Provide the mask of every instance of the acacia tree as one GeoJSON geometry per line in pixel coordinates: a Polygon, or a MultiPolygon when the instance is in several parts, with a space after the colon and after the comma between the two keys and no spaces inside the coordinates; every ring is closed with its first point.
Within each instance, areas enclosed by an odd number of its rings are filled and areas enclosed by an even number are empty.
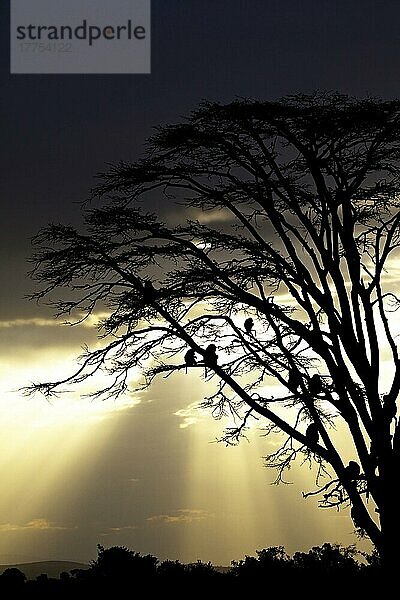
{"type": "Polygon", "coordinates": [[[146,388],[159,373],[166,375],[185,369],[214,383],[213,392],[203,403],[217,416],[232,414],[237,424],[226,431],[224,440],[236,443],[255,417],[264,423],[267,433],[284,432],[283,444],[266,462],[277,469],[279,481],[297,455],[316,461],[320,475],[329,471],[332,478],[316,480],[321,506],[350,506],[355,527],[371,539],[386,564],[391,565],[400,534],[395,484],[400,464],[400,429],[396,425],[396,401],[400,391],[400,360],[396,340],[396,320],[392,318],[400,302],[391,286],[391,267],[400,245],[399,212],[400,103],[396,101],[357,100],[336,94],[296,95],[277,102],[238,100],[228,104],[204,103],[180,123],[156,129],[143,158],[134,164],[116,163],[103,175],[90,203],[84,205],[85,222],[80,232],[66,225],[49,225],[37,235],[32,276],[42,284],[34,298],[52,300],[58,316],[74,314],[78,323],[100,310],[105,315],[100,324],[103,346],[84,352],[76,371],[63,380],[37,383],[28,390],[52,394],[67,384],[78,384],[100,370],[111,377],[104,388],[95,392],[96,397],[118,396],[127,390],[131,370],[141,368],[146,388]],[[176,225],[147,212],[140,203],[172,197],[181,205],[181,214],[192,217],[176,225]],[[335,427],[346,437],[354,459],[347,464],[333,439],[335,427]]]}

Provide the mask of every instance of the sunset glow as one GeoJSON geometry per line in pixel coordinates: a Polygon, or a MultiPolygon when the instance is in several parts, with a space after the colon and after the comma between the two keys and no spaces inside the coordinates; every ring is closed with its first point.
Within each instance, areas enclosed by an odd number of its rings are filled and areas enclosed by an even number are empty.
{"type": "Polygon", "coordinates": [[[284,546],[288,555],[330,542],[365,550],[386,546],[394,540],[387,508],[396,514],[385,476],[400,457],[400,228],[398,164],[400,160],[399,60],[400,3],[311,1],[271,2],[164,0],[68,0],[43,0],[47,11],[37,9],[42,0],[0,1],[1,124],[0,352],[0,566],[39,561],[93,561],[100,546],[124,546],[138,553],[189,563],[200,559],[224,567],[271,546],[284,546]],[[31,389],[36,385],[62,381],[54,395],[31,389]],[[317,491],[333,474],[338,496],[317,491]],[[70,382],[85,356],[92,360],[79,381],[70,382]],[[114,35],[133,23],[132,36],[114,35]],[[280,459],[287,468],[276,485],[280,459]],[[111,341],[110,355],[100,355],[111,341]],[[273,455],[276,468],[265,465],[273,455]]]}
{"type": "MultiPolygon", "coordinates": [[[[123,544],[170,558],[183,558],[188,561],[202,558],[222,564],[267,545],[286,545],[289,551],[321,542],[328,537],[352,543],[351,527],[342,514],[315,512],[315,500],[302,500],[302,492],[314,488],[313,474],[305,467],[294,472],[289,486],[271,486],[275,474],[262,468],[262,456],[273,450],[273,441],[266,441],[256,422],[252,427],[249,440],[234,448],[216,442],[229,422],[214,421],[207,411],[195,408],[206,394],[208,386],[200,381],[197,373],[161,380],[151,392],[102,402],[78,396],[76,392],[70,392],[48,401],[44,397],[24,398],[15,388],[15,383],[60,376],[67,363],[73,368],[72,351],[40,349],[27,354],[22,343],[19,349],[1,354],[2,384],[1,400],[0,465],[3,474],[0,490],[0,555],[45,556],[49,544],[57,558],[68,558],[76,536],[86,535],[87,543],[76,558],[89,561],[97,543],[123,544]],[[307,534],[297,528],[299,519],[310,524],[307,534]],[[93,488],[104,491],[104,499],[89,490],[93,488]],[[82,510],[89,511],[82,522],[82,510]],[[138,512],[138,504],[147,499],[138,512]]],[[[265,389],[266,394],[279,392],[278,386],[265,389]]],[[[53,323],[49,332],[59,335],[53,323]]]]}

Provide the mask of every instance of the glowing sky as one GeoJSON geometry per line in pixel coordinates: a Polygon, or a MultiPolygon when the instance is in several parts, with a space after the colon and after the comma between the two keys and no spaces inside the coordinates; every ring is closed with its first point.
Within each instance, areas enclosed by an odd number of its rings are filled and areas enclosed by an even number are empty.
{"type": "Polygon", "coordinates": [[[197,411],[193,405],[204,397],[206,388],[197,376],[180,374],[156,384],[149,393],[117,401],[93,402],[68,394],[49,403],[40,398],[26,399],[11,391],[15,384],[58,373],[71,358],[72,347],[43,344],[43,335],[49,340],[57,326],[42,323],[26,325],[17,322],[6,327],[10,341],[7,352],[1,354],[2,396],[1,405],[0,467],[3,474],[0,491],[0,554],[42,557],[87,559],[92,557],[98,542],[108,545],[122,544],[164,557],[192,560],[199,558],[224,564],[264,546],[283,544],[292,550],[333,538],[353,543],[351,524],[340,514],[315,512],[315,500],[302,501],[301,491],[313,488],[312,476],[307,470],[293,475],[294,485],[277,487],[270,485],[274,474],[262,468],[262,455],[272,450],[270,443],[255,430],[250,441],[232,449],[213,442],[221,433],[223,424],[213,422],[207,414],[197,411]],[[22,340],[11,345],[21,327],[29,328],[32,345],[29,349],[22,340]]]}
{"type": "MultiPolygon", "coordinates": [[[[262,468],[262,458],[271,448],[255,429],[250,442],[231,449],[213,442],[223,427],[192,408],[206,393],[197,377],[181,374],[159,382],[139,398],[133,395],[114,403],[91,403],[71,393],[52,401],[24,398],[15,389],[41,378],[49,379],[69,368],[83,341],[96,342],[89,328],[60,328],[45,310],[23,299],[31,285],[26,278],[29,238],[51,219],[79,223],[78,201],[84,199],[95,175],[108,161],[134,159],[154,125],[175,120],[203,98],[227,100],[235,96],[273,98],[291,92],[330,88],[357,95],[399,96],[399,4],[386,2],[384,11],[373,1],[294,0],[286,3],[276,0],[228,0],[153,0],[153,74],[144,76],[10,76],[8,61],[8,1],[0,0],[1,84],[0,107],[2,139],[0,150],[3,175],[0,184],[2,219],[0,278],[0,561],[54,559],[88,560],[95,557],[97,543],[128,546],[140,552],[189,561],[198,558],[224,564],[264,547],[283,544],[291,552],[328,541],[354,543],[353,526],[343,513],[316,511],[316,499],[302,500],[301,491],[313,488],[313,474],[305,468],[292,474],[293,485],[272,487],[273,473],[262,468]]],[[[171,214],[178,208],[163,204],[156,209],[171,214]]]]}

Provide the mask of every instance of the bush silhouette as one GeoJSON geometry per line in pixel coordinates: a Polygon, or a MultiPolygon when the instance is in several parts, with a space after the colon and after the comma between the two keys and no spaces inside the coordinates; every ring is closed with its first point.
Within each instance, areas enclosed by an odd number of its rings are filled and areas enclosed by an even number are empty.
{"type": "Polygon", "coordinates": [[[12,585],[13,586],[18,586],[24,584],[26,579],[26,575],[19,569],[14,567],[10,567],[5,569],[1,576],[1,580],[2,584],[4,584],[8,586],[12,585]]]}
{"type": "Polygon", "coordinates": [[[142,556],[141,554],[122,546],[116,546],[108,548],[98,545],[98,559],[90,564],[90,569],[95,576],[123,580],[133,576],[138,577],[148,577],[155,574],[158,561],[156,557],[149,555],[142,556]]]}
{"type": "Polygon", "coordinates": [[[190,576],[199,579],[206,579],[220,575],[213,566],[211,562],[206,563],[200,560],[198,560],[195,562],[187,565],[187,571],[190,576]]]}
{"type": "Polygon", "coordinates": [[[232,561],[232,571],[236,576],[245,578],[259,576],[268,576],[272,571],[276,573],[280,572],[284,569],[288,569],[291,565],[290,559],[282,545],[256,551],[257,557],[247,556],[243,559],[239,561],[232,561]]]}
{"type": "Polygon", "coordinates": [[[372,582],[377,581],[383,575],[377,553],[370,554],[362,553],[366,564],[362,565],[355,560],[355,546],[344,547],[339,544],[326,543],[312,548],[307,552],[297,552],[290,558],[282,545],[256,550],[256,556],[248,556],[238,561],[232,561],[231,569],[214,567],[212,563],[199,560],[186,565],[177,560],[165,560],[158,564],[158,559],[151,554],[143,555],[123,546],[109,547],[97,546],[98,555],[87,570],[75,569],[61,573],[58,579],[48,578],[46,574],[39,575],[36,579],[25,582],[26,576],[18,568],[8,567],[0,577],[0,589],[6,592],[5,597],[20,597],[14,591],[23,589],[24,597],[70,598],[75,592],[78,597],[101,597],[114,593],[119,595],[127,589],[135,591],[145,589],[150,597],[160,594],[175,594],[177,589],[205,591],[212,589],[214,594],[236,594],[248,592],[249,585],[257,584],[272,592],[282,593],[282,585],[287,593],[295,593],[304,586],[314,585],[314,589],[319,589],[319,584],[329,582],[329,591],[341,592],[345,582],[355,582],[359,591],[368,590],[372,582]]]}
{"type": "Polygon", "coordinates": [[[307,570],[312,570],[317,572],[324,571],[336,571],[352,573],[357,572],[360,567],[359,563],[353,558],[356,553],[354,546],[343,547],[339,544],[334,544],[326,543],[321,546],[313,547],[308,553],[296,552],[293,557],[294,566],[300,569],[307,570]]]}
{"type": "Polygon", "coordinates": [[[188,574],[188,568],[178,560],[173,561],[171,560],[165,560],[158,566],[157,570],[157,574],[161,577],[174,579],[176,578],[180,578],[188,574]]]}

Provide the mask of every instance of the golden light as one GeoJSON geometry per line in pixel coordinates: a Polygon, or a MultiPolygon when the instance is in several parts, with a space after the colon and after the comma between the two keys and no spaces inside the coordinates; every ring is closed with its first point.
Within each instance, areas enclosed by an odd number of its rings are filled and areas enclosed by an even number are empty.
{"type": "MultiPolygon", "coordinates": [[[[35,353],[29,361],[2,352],[0,366],[0,468],[2,475],[0,486],[0,529],[2,533],[0,547],[2,553],[12,553],[20,539],[15,533],[64,529],[63,524],[50,524],[47,519],[47,512],[51,506],[53,490],[67,484],[69,494],[74,487],[77,494],[91,468],[100,458],[111,440],[123,411],[141,402],[137,396],[128,394],[118,401],[94,401],[70,392],[49,401],[39,395],[29,399],[16,390],[16,383],[26,385],[33,381],[46,380],[64,376],[67,369],[72,369],[72,354],[61,349],[49,351],[44,348],[35,353]]],[[[90,389],[104,383],[98,375],[90,384],[90,389]]],[[[83,394],[89,390],[88,385],[80,389],[83,394]]]]}
{"type": "MultiPolygon", "coordinates": [[[[170,517],[160,520],[159,527],[175,529],[176,543],[180,553],[194,559],[210,560],[215,564],[227,564],[226,555],[230,560],[243,558],[244,554],[255,555],[256,550],[275,545],[284,545],[289,553],[299,550],[307,550],[313,545],[321,544],[328,540],[350,544],[355,543],[351,521],[347,517],[347,512],[317,510],[317,498],[304,499],[301,493],[315,489],[316,469],[310,469],[299,460],[286,477],[289,485],[274,486],[275,471],[263,468],[263,456],[277,449],[278,439],[262,436],[262,421],[255,422],[249,432],[249,441],[243,440],[238,446],[226,447],[224,443],[216,443],[217,438],[221,438],[225,426],[230,424],[228,420],[214,421],[208,410],[196,410],[194,401],[184,409],[176,412],[181,433],[187,440],[186,468],[184,478],[186,486],[181,499],[181,504],[170,517]]],[[[191,398],[200,401],[210,390],[210,384],[199,384],[196,374],[186,376],[180,375],[175,382],[191,398]]],[[[277,392],[276,386],[271,386],[266,392],[277,392]]]]}
{"type": "MultiPolygon", "coordinates": [[[[171,512],[148,516],[139,527],[148,528],[149,535],[160,536],[165,528],[173,528],[174,547],[180,551],[176,558],[212,560],[215,564],[227,564],[227,559],[241,559],[245,553],[254,555],[257,549],[274,545],[285,545],[289,552],[304,549],[328,540],[354,543],[351,523],[342,512],[316,510],[317,499],[304,500],[301,492],[315,489],[315,471],[298,464],[288,478],[292,485],[276,487],[270,485],[274,478],[273,472],[262,468],[262,457],[274,450],[274,440],[262,437],[259,427],[261,422],[254,422],[249,433],[251,444],[244,441],[238,446],[226,448],[224,444],[211,443],[221,436],[229,421],[214,421],[209,411],[199,411],[196,407],[213,388],[214,382],[204,382],[199,368],[186,375],[180,371],[157,385],[164,403],[173,398],[183,401],[180,409],[171,409],[176,419],[176,436],[184,436],[185,466],[181,479],[184,488],[176,491],[176,505],[171,512]]],[[[19,385],[26,385],[33,381],[53,380],[72,372],[76,346],[66,349],[59,343],[54,346],[26,351],[22,354],[2,352],[0,366],[0,468],[3,476],[0,485],[0,508],[1,552],[12,552],[18,545],[16,536],[28,532],[64,531],[65,522],[53,523],[47,516],[54,488],[58,490],[58,498],[65,482],[70,486],[69,495],[79,495],[88,477],[107,452],[127,409],[134,407],[142,399],[128,394],[117,401],[94,401],[70,391],[49,402],[41,397],[27,399],[14,390],[19,385]]],[[[120,534],[135,536],[133,525],[110,528],[114,535],[113,543],[120,543],[120,534]]],[[[268,380],[262,392],[265,397],[285,395],[280,385],[273,384],[268,380]]],[[[101,377],[96,377],[79,389],[81,395],[102,385],[101,377]]],[[[33,322],[34,326],[54,328],[54,321],[33,322]]],[[[221,363],[229,358],[222,349],[217,349],[221,363]]],[[[152,387],[146,394],[146,399],[157,398],[152,387]]],[[[14,322],[2,326],[10,328],[23,326],[14,322]]],[[[244,317],[238,314],[237,318],[240,328],[244,317]]],[[[88,321],[84,325],[83,338],[87,333],[88,321]]],[[[382,367],[389,374],[389,362],[382,367]]],[[[157,470],[157,465],[147,465],[151,469],[157,470]]],[[[126,537],[126,544],[135,537],[126,537]]],[[[133,372],[132,379],[140,375],[133,372]]]]}

